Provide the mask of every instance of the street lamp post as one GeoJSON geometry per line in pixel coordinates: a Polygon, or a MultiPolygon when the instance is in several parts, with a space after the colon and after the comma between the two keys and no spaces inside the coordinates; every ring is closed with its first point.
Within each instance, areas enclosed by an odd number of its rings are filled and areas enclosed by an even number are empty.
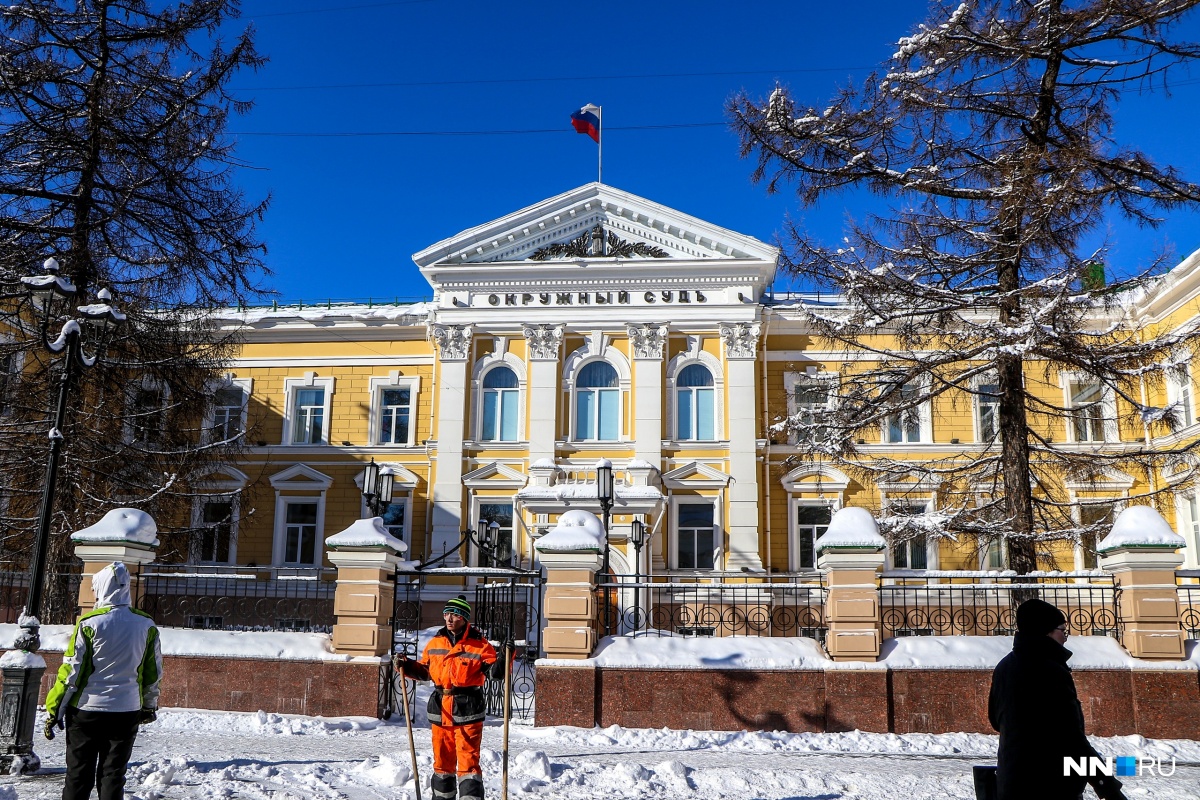
{"type": "Polygon", "coordinates": [[[607,574],[609,569],[609,540],[610,514],[615,500],[612,462],[605,458],[596,461],[595,467],[597,478],[597,497],[603,516],[603,525],[605,533],[605,545],[603,557],[602,574],[607,574]]]}
{"type": "MultiPolygon", "coordinates": [[[[49,257],[43,264],[45,274],[21,278],[37,316],[40,341],[51,354],[64,356],[60,373],[54,419],[48,434],[50,447],[30,567],[29,591],[25,608],[19,619],[21,631],[14,644],[14,650],[35,653],[40,647],[40,614],[45,583],[46,563],[56,490],[57,475],[65,438],[68,396],[77,375],[97,364],[108,334],[125,319],[125,315],[113,308],[111,295],[106,288],[96,293],[96,302],[76,306],[72,312],[69,304],[83,299],[70,280],[59,275],[59,264],[49,257]],[[65,320],[56,338],[50,339],[50,327],[60,320],[65,320]],[[94,354],[87,354],[84,345],[93,346],[94,354]]],[[[34,715],[43,667],[26,666],[21,669],[4,668],[3,700],[0,704],[0,763],[8,770],[34,771],[41,763],[32,750],[34,715]]]]}
{"type": "Polygon", "coordinates": [[[383,516],[391,502],[393,495],[394,473],[391,467],[377,465],[372,458],[368,465],[364,469],[362,494],[372,515],[377,516],[383,516]]]}
{"type": "Polygon", "coordinates": [[[634,519],[631,525],[630,540],[635,550],[634,618],[634,632],[638,631],[641,627],[640,586],[640,577],[641,561],[640,552],[645,540],[645,523],[639,519],[634,519]]]}

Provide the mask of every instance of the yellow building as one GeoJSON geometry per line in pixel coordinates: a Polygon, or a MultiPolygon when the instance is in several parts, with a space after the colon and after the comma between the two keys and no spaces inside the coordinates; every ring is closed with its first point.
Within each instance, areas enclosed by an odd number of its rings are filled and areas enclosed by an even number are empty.
{"type": "MultiPolygon", "coordinates": [[[[534,543],[567,509],[597,510],[595,462],[611,458],[617,478],[610,536],[613,573],[709,570],[743,573],[812,569],[813,541],[838,507],[861,506],[884,515],[899,502],[912,510],[935,507],[939,487],[905,482],[864,485],[836,469],[799,460],[797,447],[770,432],[775,419],[829,399],[815,390],[824,374],[838,371],[845,353],[821,350],[800,314],[800,301],[767,297],[779,257],[776,248],[608,186],[589,184],[436,243],[413,257],[434,292],[432,302],[412,305],[329,305],[226,312],[222,323],[242,334],[245,343],[216,399],[213,424],[246,431],[246,458],[209,482],[218,493],[196,507],[197,523],[233,516],[233,527],[215,526],[191,558],[211,563],[298,566],[324,564],[323,540],[367,513],[360,491],[367,461],[391,466],[397,483],[385,520],[416,560],[442,556],[481,520],[497,524],[501,555],[518,566],[534,566],[534,543]],[[628,540],[636,519],[651,533],[638,566],[628,540]]],[[[987,449],[993,420],[985,402],[946,400],[866,441],[863,452],[969,456],[987,449]]],[[[1074,501],[1110,499],[1117,505],[1152,484],[1178,488],[1160,496],[1160,506],[1188,541],[1187,564],[1198,564],[1200,519],[1188,461],[1159,474],[1106,473],[1101,479],[1066,487],[1074,501]]],[[[1134,316],[1149,331],[1195,325],[1200,293],[1200,254],[1193,254],[1140,300],[1134,316]]],[[[1103,398],[1086,414],[1062,419],[1061,441],[1069,448],[1110,448],[1167,434],[1150,424],[1138,431],[1119,426],[1115,399],[1103,398]]],[[[905,542],[887,555],[892,566],[968,569],[999,566],[999,556],[933,538],[905,542]]],[[[1198,435],[1191,379],[1162,388],[1180,408],[1185,426],[1170,441],[1198,435]]],[[[1068,569],[1094,565],[1087,546],[1059,552],[1056,566],[1068,569]]],[[[1065,375],[1044,387],[1070,405],[1080,389],[1065,375]]],[[[445,563],[478,562],[478,552],[458,551],[445,563]]],[[[1097,506],[1082,504],[1085,522],[1097,506]]]]}

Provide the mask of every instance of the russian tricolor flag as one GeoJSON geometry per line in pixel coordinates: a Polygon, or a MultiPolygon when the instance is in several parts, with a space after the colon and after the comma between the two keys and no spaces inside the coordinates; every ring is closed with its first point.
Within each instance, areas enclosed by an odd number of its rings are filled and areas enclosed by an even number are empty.
{"type": "Polygon", "coordinates": [[[577,133],[586,134],[599,144],[600,138],[601,121],[600,117],[601,107],[589,103],[577,111],[571,114],[572,125],[577,133]]]}

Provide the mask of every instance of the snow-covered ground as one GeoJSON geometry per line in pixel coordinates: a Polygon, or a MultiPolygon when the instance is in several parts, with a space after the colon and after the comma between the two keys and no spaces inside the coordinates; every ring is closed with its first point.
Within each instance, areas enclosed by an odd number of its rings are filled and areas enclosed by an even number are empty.
{"type": "MultiPolygon", "coordinates": [[[[977,734],[800,734],[621,729],[539,728],[516,724],[511,728],[510,795],[521,800],[598,800],[602,798],[852,800],[973,798],[971,765],[994,762],[996,737],[977,734]]],[[[129,770],[128,796],[146,800],[161,798],[343,798],[347,800],[415,797],[402,714],[387,723],[367,718],[323,718],[165,709],[140,735],[129,770]]],[[[1149,755],[1177,763],[1172,777],[1148,776],[1125,778],[1127,796],[1171,800],[1200,798],[1200,741],[1148,740],[1134,736],[1092,740],[1104,755],[1149,755]]],[[[36,746],[44,769],[34,776],[0,778],[0,800],[60,797],[63,778],[62,736],[50,743],[38,737],[36,746]]],[[[501,727],[491,720],[485,730],[483,757],[488,798],[500,798],[501,727]]],[[[420,712],[416,740],[423,798],[429,798],[430,734],[420,712]]],[[[420,709],[428,689],[417,696],[420,709]]]]}

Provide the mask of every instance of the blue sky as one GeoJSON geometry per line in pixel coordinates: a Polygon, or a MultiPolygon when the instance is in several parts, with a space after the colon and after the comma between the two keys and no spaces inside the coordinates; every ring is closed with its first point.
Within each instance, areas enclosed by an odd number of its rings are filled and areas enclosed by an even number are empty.
{"type": "MultiPolygon", "coordinates": [[[[230,122],[244,163],[237,180],[252,199],[271,193],[272,205],[261,228],[273,274],[267,281],[281,302],[428,297],[429,291],[410,255],[447,236],[596,179],[596,144],[570,129],[569,113],[590,101],[604,107],[604,182],[764,241],[772,241],[790,212],[822,239],[836,240],[846,215],[862,215],[865,200],[848,195],[803,212],[787,193],[771,197],[748,179],[753,163],[739,159],[736,137],[723,124],[725,100],[742,88],[762,97],[778,82],[791,86],[798,99],[818,105],[845,82],[860,79],[895,50],[894,42],[926,17],[927,3],[910,0],[830,3],[652,0],[594,3],[419,0],[295,0],[244,0],[241,24],[254,24],[258,49],[271,63],[233,81],[239,97],[255,100],[255,110],[230,122]]],[[[1200,156],[1194,132],[1200,119],[1200,71],[1179,74],[1173,93],[1126,97],[1118,116],[1119,136],[1200,180],[1200,156]]],[[[1200,247],[1200,214],[1183,212],[1154,232],[1114,225],[1111,269],[1124,273],[1136,271],[1154,248],[1171,247],[1182,256],[1200,247]]],[[[1193,18],[1186,29],[1200,39],[1200,18],[1193,18]]]]}

